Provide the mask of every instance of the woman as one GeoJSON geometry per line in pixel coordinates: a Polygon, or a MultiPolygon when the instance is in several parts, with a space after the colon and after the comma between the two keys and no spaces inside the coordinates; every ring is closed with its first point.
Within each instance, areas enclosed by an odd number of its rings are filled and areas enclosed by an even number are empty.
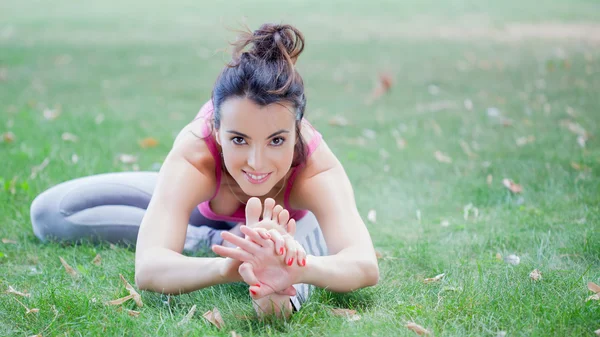
{"type": "Polygon", "coordinates": [[[31,211],[34,233],[43,240],[52,237],[67,240],[93,236],[108,241],[137,241],[135,280],[140,289],[173,294],[184,293],[222,283],[245,281],[259,313],[284,311],[286,315],[308,298],[309,285],[344,292],[377,284],[379,275],[376,257],[370,236],[356,206],[351,185],[342,166],[320,135],[303,117],[306,103],[303,80],[293,66],[304,47],[304,36],[293,26],[264,24],[258,30],[242,34],[236,42],[232,60],[218,77],[210,100],[202,107],[197,117],[180,132],[159,173],[143,172],[113,173],[77,179],[56,186],[34,199],[31,211]],[[226,258],[189,257],[181,254],[184,249],[197,250],[203,242],[210,244],[214,252],[226,258]]]}

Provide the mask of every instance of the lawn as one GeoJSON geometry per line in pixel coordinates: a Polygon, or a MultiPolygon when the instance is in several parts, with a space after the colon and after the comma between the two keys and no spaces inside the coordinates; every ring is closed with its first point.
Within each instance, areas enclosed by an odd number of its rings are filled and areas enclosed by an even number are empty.
{"type": "Polygon", "coordinates": [[[440,336],[589,336],[600,327],[600,302],[589,298],[588,282],[600,283],[600,3],[591,0],[501,1],[380,1],[200,2],[177,0],[167,3],[134,1],[78,2],[67,1],[41,2],[27,0],[2,3],[0,14],[0,197],[0,336],[97,336],[231,336],[231,330],[243,336],[417,336],[406,325],[413,322],[440,336]],[[134,249],[107,245],[65,245],[40,242],[32,233],[28,206],[36,195],[55,184],[78,177],[114,171],[158,170],[178,132],[209,97],[213,83],[229,56],[223,50],[243,21],[254,29],[264,22],[294,23],[306,35],[306,48],[297,65],[305,81],[308,100],[306,117],[317,127],[345,167],[353,185],[358,206],[381,256],[379,285],[344,295],[321,290],[287,322],[255,319],[245,285],[238,284],[218,286],[171,298],[151,292],[142,292],[143,308],[131,301],[113,307],[104,303],[128,295],[119,274],[134,284],[134,249]],[[201,316],[217,307],[226,325],[220,330],[201,316]],[[378,98],[371,97],[382,76],[392,78],[390,90],[378,98]],[[357,311],[353,319],[332,314],[333,307],[357,311]],[[79,273],[72,278],[61,265],[60,256],[79,273]],[[139,146],[145,137],[159,141],[156,147],[139,146]],[[121,154],[137,156],[136,163],[122,163],[121,154]],[[10,288],[31,294],[27,297],[3,293],[10,288]],[[197,310],[186,323],[179,324],[195,304],[197,310]],[[541,280],[529,277],[534,268],[542,274],[541,280]],[[376,211],[376,219],[367,220],[369,211],[376,211]],[[424,281],[444,273],[439,281],[424,281]],[[91,263],[98,254],[101,264],[91,263]]]}

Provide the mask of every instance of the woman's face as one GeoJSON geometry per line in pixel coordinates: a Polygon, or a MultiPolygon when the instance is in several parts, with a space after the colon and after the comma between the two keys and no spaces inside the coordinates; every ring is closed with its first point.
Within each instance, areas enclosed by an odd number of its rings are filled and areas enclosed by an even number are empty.
{"type": "Polygon", "coordinates": [[[295,133],[295,117],[289,103],[276,103],[261,107],[249,99],[245,98],[230,98],[221,104],[221,122],[216,137],[222,148],[225,167],[246,194],[250,196],[264,196],[288,173],[294,157],[295,133]]]}

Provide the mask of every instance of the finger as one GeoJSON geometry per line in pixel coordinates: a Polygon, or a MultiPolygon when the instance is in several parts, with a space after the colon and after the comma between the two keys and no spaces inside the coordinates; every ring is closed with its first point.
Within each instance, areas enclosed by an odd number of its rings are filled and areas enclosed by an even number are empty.
{"type": "Polygon", "coordinates": [[[297,258],[296,260],[298,265],[302,267],[304,267],[306,264],[306,252],[304,248],[301,244],[296,241],[297,251],[297,258]]]}
{"type": "Polygon", "coordinates": [[[280,205],[276,205],[273,209],[272,219],[277,222],[277,220],[279,216],[280,213],[284,210],[282,206],[280,205]]]}
{"type": "Polygon", "coordinates": [[[291,235],[287,234],[282,237],[284,238],[287,252],[284,260],[285,262],[288,266],[292,266],[297,257],[297,245],[296,241],[291,235]]]}
{"type": "MultiPolygon", "coordinates": [[[[241,226],[240,229],[243,234],[247,235],[247,236],[253,243],[254,244],[260,247],[268,246],[270,241],[269,239],[263,239],[260,235],[257,229],[252,228],[245,226],[241,226]]],[[[252,252],[250,253],[256,253],[256,251],[252,252]]]]}
{"type": "MultiPolygon", "coordinates": [[[[261,248],[258,244],[246,239],[240,237],[226,231],[225,231],[220,234],[224,240],[229,242],[251,254],[257,253],[261,248]]],[[[260,236],[254,232],[251,233],[255,234],[260,240],[260,236]]],[[[242,226],[241,228],[247,228],[246,226],[242,226]]],[[[243,233],[247,235],[249,233],[243,233]]]]}
{"type": "Polygon", "coordinates": [[[244,263],[237,269],[245,283],[250,284],[249,288],[250,296],[254,299],[259,299],[265,296],[275,293],[275,291],[269,286],[261,283],[257,278],[254,273],[252,265],[248,263],[244,263]]]}
{"type": "Polygon", "coordinates": [[[290,216],[289,215],[289,211],[287,210],[283,210],[279,215],[278,219],[276,219],[281,227],[284,228],[288,222],[290,216]]]}
{"type": "Polygon", "coordinates": [[[296,293],[296,289],[292,286],[289,287],[281,292],[279,293],[281,294],[291,296],[295,296],[297,292],[296,293]]]}
{"type": "Polygon", "coordinates": [[[295,236],[296,232],[296,224],[295,219],[290,219],[288,222],[286,230],[287,230],[288,234],[292,235],[290,236],[295,236]]]}
{"type": "Polygon", "coordinates": [[[245,262],[250,261],[253,257],[252,255],[242,249],[225,247],[221,245],[212,245],[212,251],[221,256],[226,257],[245,262]]]}
{"type": "Polygon", "coordinates": [[[260,235],[261,238],[265,240],[269,240],[271,239],[271,235],[269,234],[267,229],[263,228],[255,228],[256,232],[260,235]]]}
{"type": "Polygon", "coordinates": [[[258,223],[262,209],[262,205],[260,199],[256,198],[257,197],[253,197],[248,200],[245,210],[246,220],[246,225],[252,227],[258,223]]]}
{"type": "Polygon", "coordinates": [[[271,239],[274,243],[275,247],[275,252],[280,255],[283,255],[285,251],[285,241],[283,237],[279,231],[275,229],[271,229],[269,232],[270,236],[271,234],[271,239]]]}
{"type": "Polygon", "coordinates": [[[264,220],[266,219],[271,220],[272,218],[273,209],[275,205],[275,200],[271,198],[267,198],[264,202],[263,219],[264,220]]]}

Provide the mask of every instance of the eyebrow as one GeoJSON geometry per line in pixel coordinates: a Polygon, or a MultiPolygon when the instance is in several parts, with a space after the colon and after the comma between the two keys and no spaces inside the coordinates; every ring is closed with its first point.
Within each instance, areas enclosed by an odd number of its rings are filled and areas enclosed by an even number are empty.
{"type": "MultiPolygon", "coordinates": [[[[250,139],[251,139],[251,137],[243,133],[233,130],[227,130],[228,133],[230,133],[243,137],[250,139]]],[[[268,139],[278,135],[282,133],[289,133],[289,131],[287,130],[282,129],[268,136],[266,139],[268,139]]]]}

